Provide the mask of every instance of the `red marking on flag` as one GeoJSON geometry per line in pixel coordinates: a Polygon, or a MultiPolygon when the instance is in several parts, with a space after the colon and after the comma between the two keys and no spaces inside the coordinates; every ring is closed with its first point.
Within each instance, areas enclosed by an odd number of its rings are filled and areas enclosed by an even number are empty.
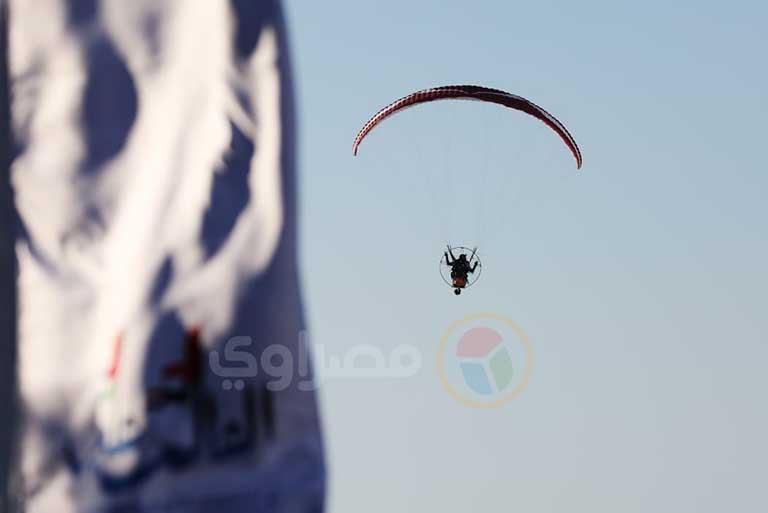
{"type": "Polygon", "coordinates": [[[119,367],[121,358],[122,348],[122,334],[119,334],[116,338],[114,343],[113,350],[112,361],[110,366],[108,370],[108,378],[112,380],[116,377],[119,367]]]}
{"type": "Polygon", "coordinates": [[[196,326],[188,331],[185,338],[184,351],[184,356],[181,362],[171,364],[166,366],[163,373],[165,377],[177,377],[182,379],[188,383],[194,383],[198,381],[201,373],[201,353],[202,355],[200,336],[200,328],[196,326]]]}

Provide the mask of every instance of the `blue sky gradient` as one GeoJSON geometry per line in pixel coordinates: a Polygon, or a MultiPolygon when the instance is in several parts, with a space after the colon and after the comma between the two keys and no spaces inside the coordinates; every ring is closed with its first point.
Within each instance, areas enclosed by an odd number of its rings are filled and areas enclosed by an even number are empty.
{"type": "Polygon", "coordinates": [[[761,2],[541,2],[402,0],[328,3],[287,0],[300,114],[302,272],[313,340],[333,353],[362,342],[386,349],[402,342],[420,348],[425,366],[414,379],[329,382],[321,388],[332,475],[331,511],[478,511],[679,512],[768,511],[764,483],[768,425],[768,317],[765,312],[768,271],[765,141],[768,106],[768,4],[761,2]],[[493,311],[512,319],[529,334],[536,362],[529,386],[517,400],[498,410],[472,410],[455,403],[441,388],[433,362],[441,334],[452,321],[478,311],[493,311]],[[430,105],[387,121],[363,143],[359,157],[351,157],[351,142],[362,124],[381,106],[416,89],[454,83],[477,83],[526,96],[562,119],[584,152],[584,169],[577,174],[567,149],[542,125],[522,115],[471,103],[430,105]],[[485,267],[480,282],[457,299],[441,281],[436,266],[447,237],[464,237],[480,245],[485,267]]]}

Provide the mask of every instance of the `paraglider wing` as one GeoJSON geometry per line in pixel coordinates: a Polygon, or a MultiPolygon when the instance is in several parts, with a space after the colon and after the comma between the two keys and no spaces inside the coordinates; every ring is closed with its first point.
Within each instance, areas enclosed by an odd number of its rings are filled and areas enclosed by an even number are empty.
{"type": "Polygon", "coordinates": [[[543,122],[558,134],[568,147],[576,160],[577,168],[581,168],[582,162],[581,153],[574,139],[562,123],[542,108],[522,97],[500,90],[471,85],[459,85],[455,86],[445,86],[427,89],[416,92],[402,98],[385,107],[375,114],[363,127],[358,134],[353,144],[353,154],[357,155],[359,145],[362,141],[377,125],[390,116],[406,108],[429,102],[440,100],[473,100],[494,103],[529,114],[543,122]]]}

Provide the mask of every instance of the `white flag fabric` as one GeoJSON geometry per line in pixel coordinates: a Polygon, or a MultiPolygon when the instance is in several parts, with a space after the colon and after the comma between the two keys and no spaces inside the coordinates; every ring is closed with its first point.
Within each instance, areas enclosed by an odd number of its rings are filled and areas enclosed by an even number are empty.
{"type": "Polygon", "coordinates": [[[18,268],[18,381],[23,420],[18,451],[24,506],[28,512],[315,512],[323,508],[324,472],[321,437],[306,348],[297,273],[293,110],[284,26],[278,0],[10,0],[9,5],[9,72],[13,148],[10,174],[17,220],[15,249],[18,268]]]}

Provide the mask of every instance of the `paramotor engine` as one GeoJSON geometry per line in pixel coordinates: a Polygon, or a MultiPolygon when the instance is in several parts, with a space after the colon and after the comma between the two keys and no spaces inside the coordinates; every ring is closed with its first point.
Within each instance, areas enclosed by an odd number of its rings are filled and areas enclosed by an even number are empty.
{"type": "Polygon", "coordinates": [[[455,291],[456,295],[460,294],[461,289],[466,289],[476,283],[480,276],[482,271],[482,263],[477,252],[477,248],[470,249],[464,246],[456,246],[452,247],[449,245],[447,250],[451,253],[446,253],[441,257],[439,266],[440,274],[444,282],[455,291]],[[477,265],[472,272],[467,273],[464,283],[457,284],[455,277],[452,274],[452,267],[449,261],[450,255],[463,255],[467,256],[468,265],[472,266],[477,265]]]}

